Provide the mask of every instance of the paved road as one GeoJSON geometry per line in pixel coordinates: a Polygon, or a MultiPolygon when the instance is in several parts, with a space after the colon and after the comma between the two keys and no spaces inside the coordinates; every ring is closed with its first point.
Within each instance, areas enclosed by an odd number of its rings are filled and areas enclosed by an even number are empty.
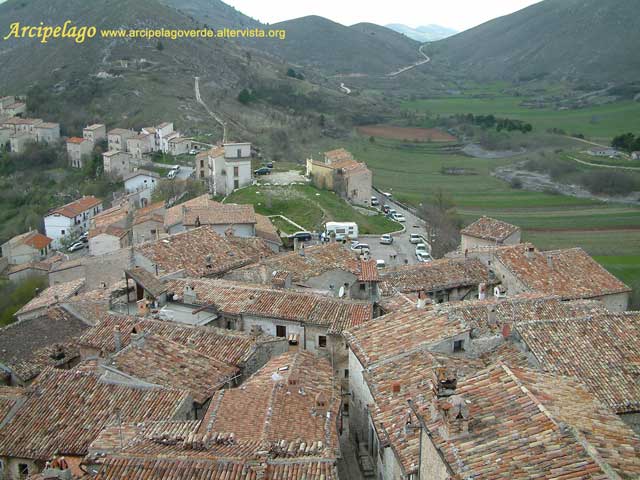
{"type": "MultiPolygon", "coordinates": [[[[189,166],[180,165],[180,169],[178,173],[175,178],[182,180],[188,179],[194,172],[194,168],[189,166]]],[[[172,167],[172,165],[160,163],[152,163],[152,165],[158,168],[168,169],[172,167]]]]}
{"type": "Polygon", "coordinates": [[[387,77],[393,77],[419,66],[427,63],[431,61],[430,57],[424,53],[423,48],[426,45],[421,45],[418,50],[420,54],[424,57],[424,59],[416,62],[408,66],[402,68],[394,72],[387,74],[387,77]]]}
{"type": "Polygon", "coordinates": [[[416,264],[417,260],[415,254],[415,246],[409,242],[410,233],[425,233],[425,222],[419,218],[410,211],[404,208],[392,200],[382,195],[375,193],[381,205],[387,204],[405,216],[406,220],[404,224],[406,231],[402,233],[394,234],[394,243],[391,245],[381,245],[379,241],[380,235],[373,236],[365,235],[361,236],[360,241],[370,245],[372,258],[384,260],[388,266],[394,266],[406,264],[416,264]]]}
{"type": "Polygon", "coordinates": [[[581,164],[589,166],[602,168],[617,169],[633,171],[640,171],[640,167],[631,167],[612,165],[600,164],[588,162],[571,156],[567,156],[571,159],[581,164]]]}
{"type": "Polygon", "coordinates": [[[340,87],[347,95],[351,93],[351,89],[347,87],[346,86],[343,82],[342,84],[341,82],[340,87]]]}

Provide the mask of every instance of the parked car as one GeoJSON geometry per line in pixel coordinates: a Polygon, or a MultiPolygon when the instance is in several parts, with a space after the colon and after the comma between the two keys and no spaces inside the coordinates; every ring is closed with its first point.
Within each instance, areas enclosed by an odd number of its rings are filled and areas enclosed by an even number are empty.
{"type": "Polygon", "coordinates": [[[416,253],[416,257],[418,261],[418,262],[423,263],[431,262],[433,260],[432,259],[431,255],[423,251],[417,251],[416,253]]]}
{"type": "Polygon", "coordinates": [[[267,162],[265,166],[270,169],[272,169],[274,165],[273,162],[267,162]]]}
{"type": "Polygon", "coordinates": [[[85,243],[84,243],[80,241],[71,245],[68,249],[69,252],[74,252],[82,249],[86,247],[85,243]]]}
{"type": "Polygon", "coordinates": [[[428,253],[430,251],[425,243],[418,243],[415,248],[415,250],[416,252],[421,251],[428,253]]]}
{"type": "Polygon", "coordinates": [[[263,167],[256,169],[254,172],[255,175],[268,175],[271,173],[271,169],[270,169],[266,167],[263,167]]]}
{"type": "Polygon", "coordinates": [[[312,239],[312,235],[310,232],[304,231],[298,231],[288,237],[291,239],[297,239],[300,241],[311,241],[312,239]]]}
{"type": "Polygon", "coordinates": [[[181,166],[177,164],[175,165],[171,168],[177,172],[179,172],[181,168],[181,166]]]}
{"type": "Polygon", "coordinates": [[[189,151],[189,155],[195,155],[197,154],[197,150],[193,149],[189,151]]]}
{"type": "Polygon", "coordinates": [[[372,196],[371,199],[371,206],[379,206],[379,201],[377,197],[372,196]]]}
{"type": "Polygon", "coordinates": [[[377,259],[376,262],[376,264],[377,268],[381,269],[386,267],[386,265],[385,261],[381,259],[377,259]]]}
{"type": "Polygon", "coordinates": [[[410,236],[410,243],[412,244],[416,244],[423,243],[424,241],[423,235],[415,233],[411,233],[410,236]]]}
{"type": "Polygon", "coordinates": [[[392,197],[392,193],[388,192],[382,192],[382,193],[385,197],[390,198],[392,197]]]}
{"type": "Polygon", "coordinates": [[[176,177],[177,171],[173,169],[171,169],[167,174],[167,178],[172,179],[174,179],[176,177]]]}
{"type": "Polygon", "coordinates": [[[358,253],[362,253],[365,251],[370,251],[370,248],[368,244],[358,242],[354,245],[351,246],[351,250],[356,251],[360,252],[358,253]]]}
{"type": "Polygon", "coordinates": [[[398,222],[405,222],[406,220],[404,216],[404,215],[396,213],[394,214],[392,214],[392,219],[398,222]]]}
{"type": "Polygon", "coordinates": [[[387,234],[383,234],[380,238],[380,243],[384,245],[389,245],[393,244],[394,239],[393,238],[391,235],[387,234]]]}
{"type": "Polygon", "coordinates": [[[388,214],[390,210],[390,209],[389,205],[386,205],[386,204],[382,206],[382,209],[383,213],[388,214]]]}

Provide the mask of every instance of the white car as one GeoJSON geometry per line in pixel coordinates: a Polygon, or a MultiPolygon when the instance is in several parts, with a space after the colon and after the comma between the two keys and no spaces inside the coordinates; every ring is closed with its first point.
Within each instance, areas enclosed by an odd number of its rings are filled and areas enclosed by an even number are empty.
{"type": "Polygon", "coordinates": [[[416,257],[418,261],[418,262],[423,263],[431,262],[433,260],[432,259],[431,255],[423,251],[417,251],[416,253],[416,257]]]}
{"type": "Polygon", "coordinates": [[[380,205],[379,200],[375,197],[372,196],[371,199],[371,206],[378,206],[380,205]]]}
{"type": "Polygon", "coordinates": [[[173,179],[176,177],[177,171],[172,169],[172,170],[169,171],[166,178],[173,179]]]}
{"type": "Polygon", "coordinates": [[[392,193],[388,192],[382,192],[382,193],[385,197],[390,198],[392,197],[392,193]]]}
{"type": "Polygon", "coordinates": [[[427,253],[429,253],[429,250],[426,244],[424,243],[418,243],[415,248],[416,253],[420,251],[427,253]]]}
{"type": "Polygon", "coordinates": [[[392,215],[392,219],[398,222],[400,222],[402,223],[406,221],[405,216],[401,214],[396,213],[392,215]]]}
{"type": "Polygon", "coordinates": [[[386,267],[386,265],[385,261],[381,259],[377,259],[376,261],[376,265],[378,269],[382,269],[386,267]]]}
{"type": "Polygon", "coordinates": [[[197,154],[197,150],[193,149],[189,151],[189,155],[195,155],[197,154]]]}
{"type": "Polygon", "coordinates": [[[74,252],[82,249],[85,248],[86,244],[80,241],[71,245],[68,249],[69,252],[74,252]]]}
{"type": "Polygon", "coordinates": [[[360,251],[358,252],[363,253],[365,251],[370,251],[370,248],[368,244],[358,242],[354,245],[351,246],[351,250],[356,251],[360,251]]]}
{"type": "Polygon", "coordinates": [[[380,238],[380,243],[384,245],[389,245],[393,244],[393,237],[389,234],[383,234],[380,238]]]}
{"type": "Polygon", "coordinates": [[[175,164],[177,165],[175,165],[171,168],[177,172],[180,171],[181,167],[182,166],[175,164]]]}
{"type": "Polygon", "coordinates": [[[410,236],[410,243],[412,244],[416,244],[423,243],[424,241],[424,239],[421,234],[413,233],[411,233],[410,236]]]}

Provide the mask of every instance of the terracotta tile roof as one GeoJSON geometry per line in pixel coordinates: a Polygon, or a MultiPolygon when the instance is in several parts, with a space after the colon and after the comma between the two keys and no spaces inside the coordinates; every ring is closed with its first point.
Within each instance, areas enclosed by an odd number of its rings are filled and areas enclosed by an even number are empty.
{"type": "Polygon", "coordinates": [[[102,211],[91,218],[91,224],[92,228],[106,227],[107,225],[121,224],[125,221],[129,212],[129,208],[125,205],[118,205],[102,211]]]}
{"type": "MultiPolygon", "coordinates": [[[[377,303],[385,314],[390,313],[409,307],[414,307],[417,305],[418,295],[417,293],[404,293],[398,292],[390,296],[382,297],[377,303]]],[[[431,300],[427,298],[427,305],[432,304],[431,300]]]]}
{"type": "Polygon", "coordinates": [[[268,217],[259,214],[255,214],[256,224],[255,226],[256,236],[263,239],[280,245],[282,244],[282,240],[276,228],[268,217]]]}
{"type": "Polygon", "coordinates": [[[62,301],[66,300],[76,295],[81,291],[85,284],[85,279],[81,278],[67,282],[54,285],[47,288],[16,312],[16,316],[28,313],[40,309],[55,305],[62,301]]]}
{"type": "Polygon", "coordinates": [[[239,388],[218,391],[212,400],[200,426],[199,433],[211,436],[221,432],[232,433],[238,443],[257,441],[274,456],[299,456],[306,451],[299,446],[303,445],[315,449],[314,456],[335,457],[339,451],[337,420],[340,404],[340,394],[333,382],[331,365],[328,361],[305,351],[287,352],[272,359],[239,388]]]}
{"type": "Polygon", "coordinates": [[[498,243],[502,242],[521,229],[514,225],[498,220],[489,217],[483,216],[465,228],[461,230],[461,234],[478,238],[494,241],[498,243]]]}
{"type": "Polygon", "coordinates": [[[608,272],[580,248],[541,252],[530,244],[521,244],[516,246],[499,248],[495,250],[495,257],[500,262],[527,288],[533,291],[559,296],[565,299],[590,298],[611,294],[630,292],[630,288],[608,272]]]}
{"type": "Polygon", "coordinates": [[[344,148],[338,148],[324,153],[324,157],[330,161],[333,162],[345,160],[352,160],[353,158],[352,154],[344,148]]]}
{"type": "Polygon", "coordinates": [[[160,385],[165,387],[188,391],[196,402],[203,404],[220,388],[238,372],[238,368],[202,354],[193,349],[159,336],[144,334],[114,355],[108,364],[127,374],[147,382],[160,385]]]}
{"type": "Polygon", "coordinates": [[[560,319],[581,315],[592,314],[607,311],[601,302],[586,300],[562,301],[560,297],[549,296],[542,294],[525,293],[506,298],[490,297],[484,300],[474,300],[437,304],[432,307],[433,312],[447,313],[450,317],[468,323],[478,335],[490,334],[502,331],[502,327],[506,324],[513,325],[533,320],[560,319]]]}
{"type": "Polygon", "coordinates": [[[0,429],[0,450],[5,455],[13,457],[47,460],[57,453],[75,456],[85,455],[89,445],[98,435],[104,426],[113,421],[118,412],[124,421],[137,422],[172,418],[189,398],[186,392],[157,388],[135,388],[121,385],[102,383],[96,375],[76,371],[60,370],[49,368],[42,373],[30,387],[24,403],[12,419],[0,429]]]}
{"type": "Polygon", "coordinates": [[[156,298],[167,292],[167,286],[151,273],[140,267],[134,267],[133,269],[125,270],[125,275],[131,278],[135,282],[139,284],[148,292],[156,298]]]}
{"type": "Polygon", "coordinates": [[[429,346],[443,341],[454,336],[470,331],[471,327],[465,322],[455,319],[450,319],[446,313],[437,314],[426,309],[416,309],[413,305],[375,319],[344,333],[349,346],[364,367],[370,366],[380,361],[415,350],[427,350],[429,346]]]}
{"type": "Polygon", "coordinates": [[[260,239],[254,238],[224,237],[217,234],[211,227],[204,226],[192,230],[175,234],[162,239],[149,242],[135,247],[136,253],[144,256],[151,262],[157,265],[159,274],[166,274],[184,270],[187,275],[193,277],[219,275],[233,269],[255,262],[264,257],[272,256],[274,252],[260,239]]]}
{"type": "Polygon", "coordinates": [[[550,478],[607,479],[611,470],[622,478],[634,478],[640,473],[640,440],[623,422],[596,400],[577,381],[498,364],[458,382],[454,397],[438,399],[437,404],[432,397],[417,399],[416,404],[433,441],[456,477],[465,478],[518,479],[550,478]],[[440,405],[450,405],[456,413],[461,403],[468,420],[468,434],[447,433],[440,405]]]}
{"type": "Polygon", "coordinates": [[[367,261],[363,260],[359,261],[359,272],[357,277],[358,281],[363,282],[376,282],[380,281],[380,279],[376,261],[372,259],[367,261]]]}
{"type": "Polygon", "coordinates": [[[81,144],[88,141],[88,140],[85,139],[80,137],[71,137],[67,139],[67,143],[74,144],[81,144]]]}
{"type": "Polygon", "coordinates": [[[110,286],[103,288],[99,288],[78,294],[62,302],[60,306],[69,313],[90,325],[95,325],[109,311],[112,302],[116,303],[120,297],[126,296],[126,285],[124,279],[110,286]]]}
{"type": "Polygon", "coordinates": [[[640,385],[637,380],[640,369],[640,312],[614,313],[601,313],[574,318],[535,321],[518,324],[514,327],[523,342],[533,354],[544,370],[558,374],[574,376],[584,383],[590,391],[617,413],[634,412],[640,411],[640,385]]]}
{"type": "Polygon", "coordinates": [[[195,226],[197,220],[203,225],[248,224],[256,224],[256,218],[253,206],[249,205],[224,204],[211,200],[207,193],[186,202],[179,204],[168,209],[165,216],[165,225],[167,228],[180,223],[186,226],[195,226]]]}
{"type": "Polygon", "coordinates": [[[115,128],[109,131],[106,133],[110,136],[111,135],[136,135],[134,134],[136,133],[131,130],[129,130],[121,128],[115,128]]]}
{"type": "Polygon", "coordinates": [[[114,352],[115,348],[113,336],[114,329],[118,327],[121,332],[121,343],[123,347],[129,345],[134,328],[138,334],[145,333],[164,338],[188,347],[204,355],[234,366],[240,366],[253,355],[259,342],[264,340],[260,337],[255,337],[246,333],[211,327],[200,327],[190,326],[164,321],[138,318],[124,315],[108,314],[94,327],[86,331],[78,340],[79,345],[100,350],[104,352],[114,352]]]}
{"type": "Polygon", "coordinates": [[[310,324],[327,326],[329,333],[340,333],[345,330],[362,324],[372,319],[372,304],[365,302],[347,301],[334,298],[286,290],[268,288],[261,286],[215,279],[176,279],[167,281],[168,290],[181,298],[186,285],[190,285],[195,292],[197,305],[211,305],[218,311],[230,314],[248,314],[278,319],[285,319],[310,324]]]}
{"type": "Polygon", "coordinates": [[[292,282],[303,283],[307,280],[334,270],[342,270],[357,275],[359,271],[357,255],[341,244],[337,243],[329,243],[321,245],[313,246],[304,248],[304,256],[297,252],[284,253],[265,259],[258,263],[246,266],[231,274],[231,278],[240,278],[247,277],[254,283],[271,283],[270,275],[275,271],[284,271],[292,273],[292,282]]]}
{"type": "Polygon", "coordinates": [[[272,480],[338,480],[338,475],[334,460],[296,461],[275,461],[262,464],[246,461],[235,461],[208,459],[177,459],[151,458],[147,459],[132,457],[114,457],[106,460],[104,465],[95,477],[95,480],[146,480],[152,478],[167,480],[257,480],[261,478],[272,480]]]}
{"type": "Polygon", "coordinates": [[[478,259],[449,259],[445,258],[415,265],[390,268],[380,274],[381,282],[381,290],[383,295],[390,295],[397,292],[418,292],[422,290],[427,292],[462,287],[476,286],[482,283],[486,283],[490,280],[488,270],[478,259]]]}
{"type": "Polygon", "coordinates": [[[13,237],[6,243],[10,243],[12,245],[20,245],[22,244],[30,246],[35,249],[40,250],[44,248],[49,245],[53,240],[38,232],[38,231],[32,230],[13,237]]]}
{"type": "Polygon", "coordinates": [[[454,357],[422,351],[407,353],[388,362],[383,362],[364,371],[363,375],[373,398],[373,403],[368,406],[372,421],[378,435],[382,447],[390,446],[398,458],[404,475],[418,472],[420,447],[420,429],[406,429],[405,424],[408,408],[407,400],[420,396],[432,395],[438,370],[444,368],[454,373],[459,380],[485,367],[480,361],[454,357]],[[400,390],[394,393],[394,388],[400,390]]]}
{"type": "Polygon", "coordinates": [[[65,363],[78,356],[78,351],[75,340],[82,332],[89,328],[88,324],[68,314],[59,307],[54,307],[36,318],[19,321],[0,329],[0,362],[7,368],[22,382],[26,382],[34,378],[47,366],[58,366],[65,363]]]}
{"type": "Polygon", "coordinates": [[[101,204],[103,201],[93,196],[84,196],[79,199],[50,211],[47,215],[58,214],[65,216],[72,219],[86,211],[87,211],[101,204]]]}

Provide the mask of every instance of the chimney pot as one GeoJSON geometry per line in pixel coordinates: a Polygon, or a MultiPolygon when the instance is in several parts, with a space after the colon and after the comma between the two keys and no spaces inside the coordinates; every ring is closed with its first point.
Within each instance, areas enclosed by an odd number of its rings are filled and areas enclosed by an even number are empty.
{"type": "Polygon", "coordinates": [[[428,296],[424,290],[420,290],[418,294],[418,298],[416,306],[419,309],[424,309],[426,305],[428,300],[428,296]]]}
{"type": "Polygon", "coordinates": [[[401,383],[399,382],[394,382],[392,385],[392,392],[395,394],[399,394],[401,391],[401,383]]]}
{"type": "Polygon", "coordinates": [[[547,255],[547,264],[549,268],[553,268],[553,257],[551,255],[547,255]]]}
{"type": "Polygon", "coordinates": [[[122,346],[122,340],[120,326],[118,325],[114,328],[113,335],[115,349],[115,353],[121,350],[122,346]]]}

